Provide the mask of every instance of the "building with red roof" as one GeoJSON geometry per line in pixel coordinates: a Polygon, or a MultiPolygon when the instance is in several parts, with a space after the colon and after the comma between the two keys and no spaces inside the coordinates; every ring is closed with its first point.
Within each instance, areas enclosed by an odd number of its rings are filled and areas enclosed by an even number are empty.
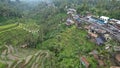
{"type": "Polygon", "coordinates": [[[84,56],[80,58],[81,63],[87,68],[89,68],[90,65],[86,58],[84,56]]]}

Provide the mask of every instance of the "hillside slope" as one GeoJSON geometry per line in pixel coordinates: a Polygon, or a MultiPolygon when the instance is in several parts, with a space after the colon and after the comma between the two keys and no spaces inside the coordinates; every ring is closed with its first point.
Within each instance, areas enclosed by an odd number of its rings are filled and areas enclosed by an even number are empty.
{"type": "Polygon", "coordinates": [[[20,67],[27,68],[39,68],[37,67],[44,68],[53,68],[55,65],[55,60],[54,53],[53,55],[50,51],[46,50],[38,50],[34,48],[26,48],[26,46],[31,45],[32,47],[35,45],[31,44],[37,41],[36,38],[38,37],[35,37],[38,31],[39,26],[36,26],[38,25],[31,23],[33,24],[19,24],[19,25],[14,27],[13,24],[7,25],[0,27],[2,30],[0,34],[0,68],[22,68],[20,67]]]}
{"type": "Polygon", "coordinates": [[[20,67],[27,68],[53,68],[53,67],[55,63],[54,62],[54,57],[53,59],[54,55],[48,51],[42,50],[31,49],[27,49],[17,48],[10,45],[5,45],[4,49],[2,48],[3,49],[1,53],[0,62],[1,66],[0,64],[0,67],[5,68],[22,68],[20,67]]]}
{"type": "MultiPolygon", "coordinates": [[[[58,60],[57,59],[58,67],[61,68],[71,68],[69,67],[74,68],[79,68],[80,66],[80,60],[79,60],[82,55],[88,56],[86,57],[90,59],[88,60],[93,63],[94,63],[94,59],[91,59],[93,58],[89,56],[88,53],[93,50],[96,45],[85,38],[87,34],[88,33],[84,30],[80,30],[78,29],[74,26],[71,26],[69,27],[63,32],[59,34],[53,38],[48,40],[44,42],[40,45],[39,45],[41,49],[46,49],[44,50],[48,49],[54,53],[55,53],[56,56],[58,60]]],[[[91,64],[91,66],[95,66],[94,68],[96,67],[94,64],[91,64]]]]}

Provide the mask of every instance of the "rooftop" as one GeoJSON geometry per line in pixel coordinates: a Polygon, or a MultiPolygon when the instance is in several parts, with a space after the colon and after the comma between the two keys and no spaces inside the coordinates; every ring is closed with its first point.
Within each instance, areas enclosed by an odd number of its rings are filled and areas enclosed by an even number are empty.
{"type": "Polygon", "coordinates": [[[118,60],[120,63],[120,54],[116,54],[116,58],[115,56],[116,60],[118,60]]]}
{"type": "Polygon", "coordinates": [[[99,18],[109,19],[109,17],[103,16],[102,16],[99,18]]]}
{"type": "Polygon", "coordinates": [[[109,68],[120,68],[120,66],[112,66],[109,68]]]}
{"type": "Polygon", "coordinates": [[[89,67],[90,64],[89,63],[85,57],[81,57],[81,61],[83,65],[84,64],[86,67],[89,67]]]}

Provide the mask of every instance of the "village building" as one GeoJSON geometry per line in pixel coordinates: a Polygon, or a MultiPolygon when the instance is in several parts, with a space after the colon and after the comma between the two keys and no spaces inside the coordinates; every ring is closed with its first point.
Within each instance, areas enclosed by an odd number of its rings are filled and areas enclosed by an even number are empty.
{"type": "Polygon", "coordinates": [[[98,45],[103,45],[104,43],[103,39],[101,37],[96,37],[98,38],[95,38],[97,46],[98,45]]]}
{"type": "Polygon", "coordinates": [[[104,66],[105,65],[103,61],[104,60],[101,60],[98,54],[98,51],[94,50],[88,54],[95,56],[94,57],[98,62],[99,66],[104,66]]]}
{"type": "Polygon", "coordinates": [[[74,10],[76,9],[70,8],[66,11],[73,13],[76,13],[78,11],[74,10]]]}
{"type": "Polygon", "coordinates": [[[80,19],[79,15],[74,15],[73,18],[74,20],[79,21],[80,21],[80,19]]]}
{"type": "Polygon", "coordinates": [[[114,25],[119,31],[117,32],[120,32],[120,24],[116,24],[114,25]]]}
{"type": "Polygon", "coordinates": [[[73,16],[73,18],[77,27],[77,28],[81,28],[82,26],[82,21],[79,16],[80,15],[77,15],[73,16]]]}
{"type": "Polygon", "coordinates": [[[91,26],[92,25],[86,25],[85,24],[84,29],[89,30],[91,26]]]}
{"type": "Polygon", "coordinates": [[[109,68],[120,68],[120,66],[112,66],[109,68]]]}
{"type": "Polygon", "coordinates": [[[95,44],[100,45],[104,44],[104,43],[106,40],[102,34],[103,34],[107,31],[102,30],[98,27],[94,25],[90,25],[87,27],[86,25],[85,27],[88,31],[88,33],[87,38],[90,39],[92,40],[90,41],[97,43],[95,44]]]}
{"type": "Polygon", "coordinates": [[[112,19],[110,19],[109,23],[113,25],[113,26],[119,30],[118,32],[120,32],[120,20],[112,19]]]}
{"type": "Polygon", "coordinates": [[[109,53],[113,52],[113,49],[111,48],[113,48],[111,44],[106,44],[105,47],[105,51],[106,49],[109,53]]]}
{"type": "Polygon", "coordinates": [[[110,35],[108,34],[104,34],[104,36],[106,40],[107,41],[112,39],[110,35]]]}
{"type": "Polygon", "coordinates": [[[120,62],[120,54],[117,54],[115,58],[120,62]]]}
{"type": "Polygon", "coordinates": [[[111,55],[112,58],[114,63],[118,66],[120,66],[120,51],[116,52],[112,52],[111,55]]]}
{"type": "Polygon", "coordinates": [[[90,35],[93,39],[94,38],[98,37],[98,35],[94,29],[95,27],[91,25],[87,28],[88,30],[89,37],[90,35]]]}
{"type": "Polygon", "coordinates": [[[113,47],[114,51],[119,52],[120,50],[120,46],[115,46],[113,47]]]}
{"type": "Polygon", "coordinates": [[[88,34],[91,38],[92,39],[96,40],[94,41],[97,45],[101,45],[105,43],[108,39],[110,39],[109,35],[107,36],[108,35],[104,35],[108,32],[105,30],[101,29],[98,25],[94,24],[93,24],[83,27],[88,30],[88,34]]]}
{"type": "Polygon", "coordinates": [[[88,17],[90,22],[95,23],[96,23],[97,20],[98,19],[92,16],[91,16],[89,17],[88,17]]]}
{"type": "MultiPolygon", "coordinates": [[[[120,19],[117,23],[116,21],[117,25],[116,23],[116,28],[120,30],[120,19]]],[[[119,30],[119,32],[120,32],[120,31],[119,30]]]]}
{"type": "Polygon", "coordinates": [[[119,53],[115,55],[116,62],[119,66],[120,64],[120,53],[119,53]]]}
{"type": "Polygon", "coordinates": [[[91,14],[93,13],[91,13],[87,11],[86,13],[86,17],[89,18],[94,15],[91,14]]]}
{"type": "Polygon", "coordinates": [[[108,23],[108,21],[110,18],[105,16],[101,16],[100,19],[104,21],[104,23],[108,23]]]}
{"type": "Polygon", "coordinates": [[[115,22],[119,25],[120,25],[120,21],[115,22]]]}
{"type": "Polygon", "coordinates": [[[117,24],[115,23],[119,20],[114,19],[110,19],[109,22],[111,24],[117,24]]]}
{"type": "Polygon", "coordinates": [[[98,36],[99,35],[93,32],[89,31],[88,30],[88,35],[92,37],[93,38],[97,38],[98,36]]]}
{"type": "Polygon", "coordinates": [[[81,63],[87,68],[89,68],[90,64],[87,60],[86,57],[84,57],[84,56],[80,58],[81,63]]]}
{"type": "Polygon", "coordinates": [[[71,8],[70,7],[67,11],[67,13],[69,16],[70,17],[74,16],[75,14],[76,16],[76,10],[71,8]]]}
{"type": "Polygon", "coordinates": [[[69,26],[75,23],[74,22],[74,21],[68,18],[66,21],[66,25],[69,26]]]}

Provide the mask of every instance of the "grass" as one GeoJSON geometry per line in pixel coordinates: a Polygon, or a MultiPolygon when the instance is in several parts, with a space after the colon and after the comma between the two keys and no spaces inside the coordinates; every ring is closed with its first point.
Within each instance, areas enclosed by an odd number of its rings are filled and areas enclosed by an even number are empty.
{"type": "Polygon", "coordinates": [[[7,65],[0,62],[0,68],[6,68],[7,65]]]}

